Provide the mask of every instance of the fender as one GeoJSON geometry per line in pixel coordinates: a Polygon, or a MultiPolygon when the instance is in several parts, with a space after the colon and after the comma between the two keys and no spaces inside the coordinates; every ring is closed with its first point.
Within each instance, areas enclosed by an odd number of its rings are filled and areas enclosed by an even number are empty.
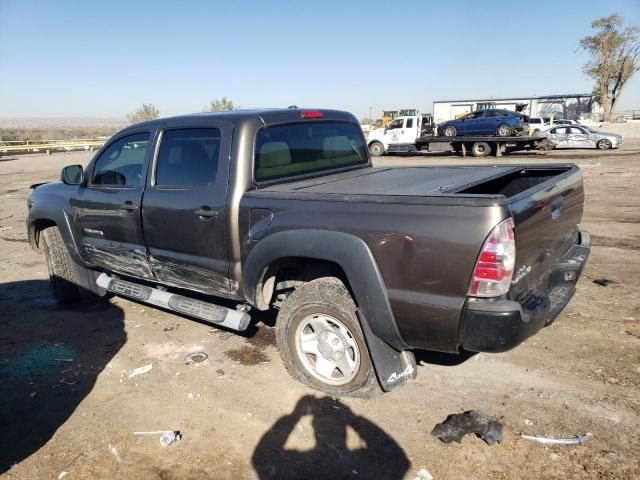
{"type": "Polygon", "coordinates": [[[79,286],[102,297],[107,291],[98,287],[95,281],[99,272],[95,272],[87,268],[79,253],[77,244],[72,231],[71,224],[72,220],[68,198],[72,198],[75,187],[67,186],[61,183],[50,183],[37,187],[31,194],[28,201],[27,231],[30,244],[35,250],[40,251],[42,239],[38,243],[35,235],[37,223],[44,221],[56,225],[60,232],[71,259],[74,274],[79,286]]]}
{"type": "Polygon", "coordinates": [[[408,348],[397,327],[388,298],[385,284],[374,257],[364,241],[352,235],[340,232],[308,229],[277,232],[262,239],[250,252],[243,264],[243,290],[248,301],[255,305],[257,287],[261,285],[267,269],[271,264],[279,259],[289,257],[303,257],[334,262],[342,268],[346,275],[355,297],[356,302],[364,320],[373,334],[399,352],[408,348]]]}

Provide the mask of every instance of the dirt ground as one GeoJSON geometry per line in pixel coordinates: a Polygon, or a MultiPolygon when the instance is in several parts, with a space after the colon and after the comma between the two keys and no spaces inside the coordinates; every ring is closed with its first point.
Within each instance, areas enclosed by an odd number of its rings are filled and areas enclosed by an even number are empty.
{"type": "Polygon", "coordinates": [[[429,154],[418,157],[382,157],[380,165],[487,163],[576,162],[582,167],[587,194],[583,227],[592,233],[593,250],[574,298],[555,323],[511,352],[464,357],[421,353],[417,380],[396,391],[370,399],[331,399],[308,389],[287,376],[275,347],[272,317],[264,316],[243,337],[118,297],[107,303],[61,308],[51,298],[44,258],[28,248],[25,231],[25,201],[32,183],[56,180],[63,165],[88,162],[90,153],[1,157],[0,165],[0,472],[10,479],[68,479],[121,478],[161,479],[346,478],[415,479],[424,468],[436,479],[631,479],[640,477],[640,140],[631,140],[618,152],[579,151],[507,156],[500,159],[478,159],[429,154]],[[447,446],[429,434],[448,414],[473,409],[498,418],[504,425],[504,443],[490,447],[472,435],[447,446]],[[561,436],[592,433],[592,440],[580,446],[548,447],[521,440],[520,433],[561,436]],[[180,430],[183,440],[161,447],[158,435],[134,436],[133,431],[180,430]],[[204,350],[209,358],[202,363],[185,365],[184,355],[204,350]],[[133,369],[152,364],[152,370],[132,377],[133,369]],[[614,281],[605,287],[592,283],[601,277],[614,281]]]}

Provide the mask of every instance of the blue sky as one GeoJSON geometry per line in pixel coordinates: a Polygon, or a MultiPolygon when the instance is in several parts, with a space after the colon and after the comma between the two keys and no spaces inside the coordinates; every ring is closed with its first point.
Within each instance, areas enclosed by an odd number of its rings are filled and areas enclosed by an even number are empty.
{"type": "MultiPolygon", "coordinates": [[[[640,24],[640,0],[601,1],[464,1],[451,2],[407,1],[224,1],[59,1],[0,0],[0,117],[68,117],[72,116],[123,117],[142,103],[155,103],[164,115],[201,111],[211,98],[226,96],[242,107],[313,106],[346,109],[362,118],[372,105],[375,117],[383,108],[414,107],[431,112],[433,99],[516,96],[591,92],[592,83],[580,71],[587,58],[577,47],[580,38],[589,33],[592,19],[618,11],[630,23],[640,24]]],[[[619,109],[640,109],[640,72],[628,85],[619,109]]]]}

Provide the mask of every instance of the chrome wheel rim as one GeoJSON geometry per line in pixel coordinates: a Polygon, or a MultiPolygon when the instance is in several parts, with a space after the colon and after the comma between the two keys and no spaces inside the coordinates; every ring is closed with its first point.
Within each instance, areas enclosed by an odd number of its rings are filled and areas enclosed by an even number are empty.
{"type": "Polygon", "coordinates": [[[371,153],[373,154],[377,154],[381,153],[381,147],[379,144],[375,144],[371,146],[371,153]]]}
{"type": "Polygon", "coordinates": [[[508,132],[509,134],[509,129],[508,127],[503,125],[504,126],[500,126],[498,130],[498,134],[501,136],[507,136],[508,132]]]}
{"type": "Polygon", "coordinates": [[[598,143],[599,143],[599,148],[602,149],[607,149],[610,147],[610,143],[609,141],[605,139],[601,139],[598,143]]]}
{"type": "Polygon", "coordinates": [[[352,333],[346,325],[332,316],[324,314],[316,314],[305,317],[297,328],[295,334],[295,340],[296,354],[307,373],[326,384],[335,385],[344,385],[353,380],[358,373],[361,361],[361,357],[357,343],[352,333]]]}
{"type": "Polygon", "coordinates": [[[445,136],[449,136],[450,137],[455,136],[455,129],[452,127],[447,127],[445,130],[445,136]]]}

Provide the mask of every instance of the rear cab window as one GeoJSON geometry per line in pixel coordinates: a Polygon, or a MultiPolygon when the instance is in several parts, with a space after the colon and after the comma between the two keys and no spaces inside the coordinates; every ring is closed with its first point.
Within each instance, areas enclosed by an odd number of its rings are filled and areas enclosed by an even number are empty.
{"type": "Polygon", "coordinates": [[[254,178],[257,183],[277,180],[315,173],[368,165],[369,161],[360,126],[352,123],[319,121],[265,127],[259,131],[256,138],[254,169],[254,178]]]}

